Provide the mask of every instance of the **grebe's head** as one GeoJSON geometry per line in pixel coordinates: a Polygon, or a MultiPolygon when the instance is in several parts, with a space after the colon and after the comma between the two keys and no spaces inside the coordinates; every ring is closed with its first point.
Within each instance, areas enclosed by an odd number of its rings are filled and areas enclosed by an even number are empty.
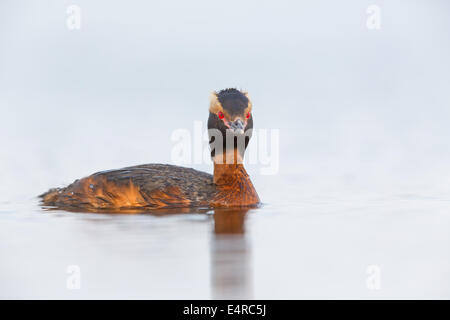
{"type": "Polygon", "coordinates": [[[208,125],[208,130],[210,139],[211,155],[214,159],[220,153],[224,154],[237,153],[241,161],[252,134],[253,124],[252,105],[247,92],[243,92],[236,89],[225,89],[218,92],[213,92],[210,97],[210,101],[208,125]]]}

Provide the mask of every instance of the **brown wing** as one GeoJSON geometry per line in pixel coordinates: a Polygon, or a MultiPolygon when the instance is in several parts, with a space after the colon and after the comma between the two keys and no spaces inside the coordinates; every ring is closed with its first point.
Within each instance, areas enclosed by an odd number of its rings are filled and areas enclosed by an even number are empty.
{"type": "Polygon", "coordinates": [[[215,186],[211,175],[194,169],[162,164],[147,164],[120,169],[100,172],[79,180],[64,188],[53,189],[42,195],[44,205],[60,207],[106,209],[133,208],[148,208],[152,209],[167,208],[180,208],[206,206],[215,193],[215,186]]]}

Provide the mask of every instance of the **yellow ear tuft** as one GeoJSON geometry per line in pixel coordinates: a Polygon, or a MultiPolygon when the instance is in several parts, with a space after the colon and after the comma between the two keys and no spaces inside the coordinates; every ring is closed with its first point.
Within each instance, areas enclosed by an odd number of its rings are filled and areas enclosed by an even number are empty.
{"type": "Polygon", "coordinates": [[[241,91],[242,95],[243,93],[245,97],[246,96],[248,100],[248,107],[246,111],[247,112],[252,111],[252,104],[251,100],[247,91],[241,91]]]}
{"type": "Polygon", "coordinates": [[[212,91],[209,98],[210,98],[210,106],[211,106],[217,103],[218,101],[217,93],[214,91],[212,91]]]}
{"type": "Polygon", "coordinates": [[[222,107],[220,101],[219,102],[217,94],[214,90],[210,95],[210,106],[209,108],[210,112],[215,113],[216,113],[223,108],[222,107]]]}

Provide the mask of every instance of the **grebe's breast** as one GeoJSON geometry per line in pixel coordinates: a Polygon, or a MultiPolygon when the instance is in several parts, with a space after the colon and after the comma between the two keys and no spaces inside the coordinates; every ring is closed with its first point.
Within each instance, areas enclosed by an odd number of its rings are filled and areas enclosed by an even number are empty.
{"type": "Polygon", "coordinates": [[[208,206],[210,201],[216,193],[216,186],[213,182],[213,176],[207,173],[188,168],[171,165],[159,164],[146,164],[114,170],[102,171],[81,179],[64,188],[53,189],[42,195],[43,204],[62,208],[99,209],[142,208],[156,209],[161,208],[179,208],[208,206]]]}

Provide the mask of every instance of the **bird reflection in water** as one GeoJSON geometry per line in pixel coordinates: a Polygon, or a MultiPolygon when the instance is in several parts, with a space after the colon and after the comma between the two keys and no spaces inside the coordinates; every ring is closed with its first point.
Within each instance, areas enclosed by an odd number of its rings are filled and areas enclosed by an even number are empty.
{"type": "Polygon", "coordinates": [[[211,243],[211,280],[213,299],[252,299],[251,265],[250,256],[250,247],[246,237],[244,227],[246,215],[249,209],[214,209],[214,232],[211,243]]]}
{"type": "MultiPolygon", "coordinates": [[[[246,208],[215,208],[213,217],[214,219],[214,232],[210,241],[211,273],[211,286],[213,299],[251,299],[253,294],[252,281],[252,271],[250,251],[250,246],[247,238],[245,234],[245,222],[246,216],[250,209],[246,208]]],[[[153,210],[149,213],[138,209],[121,210],[117,212],[110,210],[105,211],[106,214],[122,213],[135,214],[149,214],[162,217],[173,214],[206,213],[210,212],[209,208],[199,209],[185,208],[157,210],[153,210]]],[[[91,212],[100,213],[100,210],[80,210],[80,208],[65,208],[66,211],[79,212],[91,212]]],[[[44,212],[59,210],[58,208],[49,206],[43,206],[44,212]]]]}

